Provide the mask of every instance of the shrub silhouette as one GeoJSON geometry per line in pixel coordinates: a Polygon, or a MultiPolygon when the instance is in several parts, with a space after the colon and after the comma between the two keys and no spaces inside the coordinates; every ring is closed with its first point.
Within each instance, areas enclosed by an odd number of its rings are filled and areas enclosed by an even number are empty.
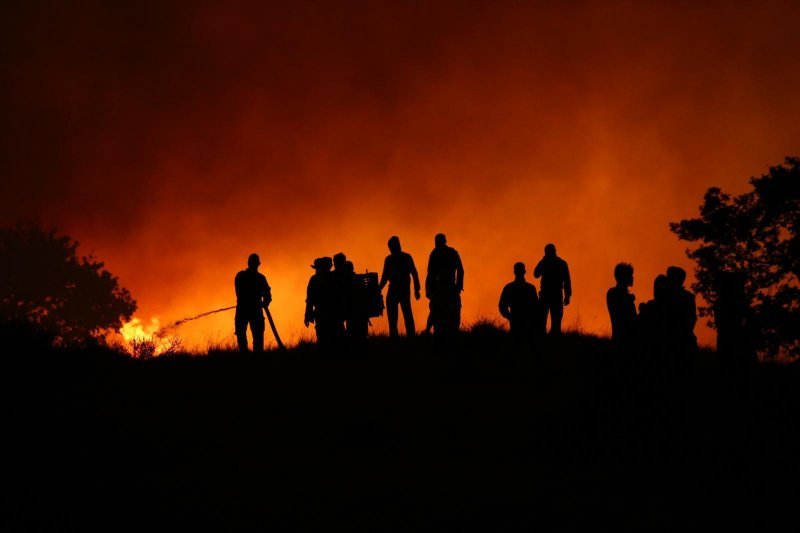
{"type": "Polygon", "coordinates": [[[47,231],[37,223],[20,223],[13,227],[0,229],[0,316],[9,323],[26,322],[52,334],[56,345],[81,344],[93,339],[100,340],[106,331],[119,329],[123,322],[131,317],[136,309],[136,303],[127,289],[119,286],[117,278],[103,268],[104,264],[92,256],[78,257],[76,251],[79,243],[64,235],[57,235],[55,228],[47,231]]]}

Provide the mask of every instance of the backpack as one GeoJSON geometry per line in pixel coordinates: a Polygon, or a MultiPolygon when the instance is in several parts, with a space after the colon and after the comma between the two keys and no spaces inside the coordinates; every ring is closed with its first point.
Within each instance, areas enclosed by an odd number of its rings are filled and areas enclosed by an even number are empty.
{"type": "Polygon", "coordinates": [[[380,290],[378,276],[377,272],[367,272],[366,274],[354,274],[354,282],[358,296],[360,301],[363,302],[367,317],[372,318],[382,316],[385,308],[382,292],[380,290]]]}

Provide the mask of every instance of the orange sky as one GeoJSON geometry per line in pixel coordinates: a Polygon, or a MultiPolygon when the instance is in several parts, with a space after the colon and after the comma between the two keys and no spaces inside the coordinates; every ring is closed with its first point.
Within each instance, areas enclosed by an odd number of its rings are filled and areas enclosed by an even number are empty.
{"type": "MultiPolygon", "coordinates": [[[[306,331],[302,324],[304,292],[313,257],[344,251],[359,270],[380,270],[389,236],[397,234],[423,275],[435,233],[444,231],[466,265],[463,319],[497,316],[496,302],[516,260],[533,267],[547,242],[554,242],[571,267],[575,294],[564,321],[601,334],[610,330],[604,300],[616,261],[632,261],[638,302],[652,297],[652,278],[672,263],[692,269],[667,222],[696,215],[704,191],[711,185],[742,193],[749,178],[800,152],[800,43],[796,32],[800,6],[797,2],[719,3],[698,7],[692,3],[586,2],[532,4],[517,2],[350,2],[266,5],[242,2],[110,6],[106,1],[70,5],[24,4],[2,8],[2,128],[0,165],[4,183],[1,223],[37,217],[81,241],[83,253],[94,251],[139,301],[138,318],[167,322],[234,303],[232,280],[250,252],[259,252],[274,295],[273,312],[284,340],[295,340],[306,331]]],[[[190,346],[232,339],[232,311],[182,327],[180,334],[190,346]]],[[[425,299],[414,306],[418,324],[425,324],[425,299]]],[[[700,341],[713,342],[713,333],[701,326],[700,341]]],[[[384,318],[374,320],[375,330],[386,331],[384,318]]]]}

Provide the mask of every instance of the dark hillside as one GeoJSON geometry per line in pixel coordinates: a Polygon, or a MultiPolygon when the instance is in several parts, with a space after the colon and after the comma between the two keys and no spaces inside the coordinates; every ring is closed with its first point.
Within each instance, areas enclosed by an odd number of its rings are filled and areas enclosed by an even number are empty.
{"type": "Polygon", "coordinates": [[[3,476],[12,495],[4,500],[4,530],[86,529],[93,524],[108,529],[239,529],[410,530],[428,526],[459,530],[488,520],[492,530],[545,528],[563,530],[609,525],[646,529],[729,524],[765,525],[796,500],[800,398],[797,367],[764,365],[737,375],[719,365],[713,352],[702,352],[686,367],[657,363],[644,353],[623,361],[607,340],[570,335],[548,341],[536,352],[514,349],[505,333],[484,325],[446,344],[429,337],[394,342],[373,337],[361,355],[344,357],[319,354],[313,345],[255,356],[226,353],[138,361],[101,349],[62,353],[8,340],[3,360],[6,457],[3,476]]]}

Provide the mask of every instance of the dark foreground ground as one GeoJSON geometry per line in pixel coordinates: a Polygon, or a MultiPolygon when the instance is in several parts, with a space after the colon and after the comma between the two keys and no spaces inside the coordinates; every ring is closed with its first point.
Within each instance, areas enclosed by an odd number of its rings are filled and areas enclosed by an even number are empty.
{"type": "Polygon", "coordinates": [[[324,357],[308,346],[289,352],[245,356],[227,353],[136,362],[108,351],[50,352],[6,342],[2,363],[4,426],[2,530],[108,530],[235,530],[412,531],[424,528],[506,530],[688,529],[742,526],[747,530],[781,529],[782,519],[796,516],[800,466],[800,384],[797,367],[763,365],[742,375],[725,369],[710,351],[701,353],[686,367],[674,368],[642,354],[625,361],[606,340],[575,336],[549,341],[536,353],[514,350],[506,335],[491,328],[478,329],[446,345],[425,337],[397,343],[372,338],[364,355],[344,358],[324,357]]]}

